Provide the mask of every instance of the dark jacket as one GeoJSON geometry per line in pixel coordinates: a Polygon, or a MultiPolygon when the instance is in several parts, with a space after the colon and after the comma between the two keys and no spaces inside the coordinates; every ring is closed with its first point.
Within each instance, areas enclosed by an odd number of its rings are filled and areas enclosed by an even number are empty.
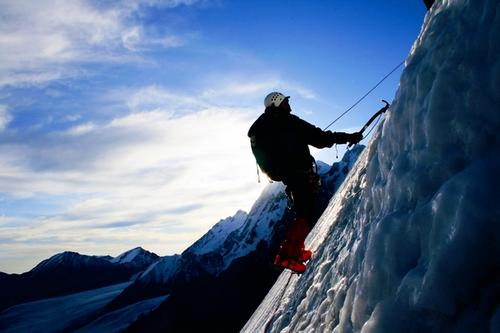
{"type": "Polygon", "coordinates": [[[339,132],[324,131],[303,120],[296,116],[282,110],[273,107],[267,109],[254,123],[249,130],[248,135],[251,139],[252,149],[259,165],[263,171],[269,175],[273,180],[281,180],[283,175],[303,170],[310,170],[314,160],[310,153],[309,145],[319,148],[331,147],[335,143],[347,143],[350,134],[339,132]],[[255,147],[262,147],[263,145],[269,148],[263,152],[255,147]]]}

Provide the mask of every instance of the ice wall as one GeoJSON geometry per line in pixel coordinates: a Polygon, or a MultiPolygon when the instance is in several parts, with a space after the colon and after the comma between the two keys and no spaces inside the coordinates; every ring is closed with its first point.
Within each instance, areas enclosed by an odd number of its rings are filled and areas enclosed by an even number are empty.
{"type": "Polygon", "coordinates": [[[401,332],[500,332],[500,177],[500,144],[499,140],[500,118],[500,0],[438,0],[430,11],[408,58],[395,99],[384,123],[380,126],[346,181],[336,195],[308,239],[308,244],[316,253],[305,274],[299,277],[285,272],[244,328],[244,332],[347,332],[380,333],[401,332]]]}

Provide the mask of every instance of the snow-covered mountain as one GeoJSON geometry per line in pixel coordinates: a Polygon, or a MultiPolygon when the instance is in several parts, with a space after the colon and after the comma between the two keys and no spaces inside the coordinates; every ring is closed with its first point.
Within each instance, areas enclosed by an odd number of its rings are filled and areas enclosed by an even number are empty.
{"type": "Polygon", "coordinates": [[[68,251],[56,254],[49,258],[41,262],[30,271],[32,273],[38,273],[47,272],[54,269],[63,268],[71,268],[75,269],[87,267],[110,267],[110,260],[105,257],[82,255],[76,252],[68,251]]]}
{"type": "Polygon", "coordinates": [[[136,247],[117,256],[118,257],[104,256],[93,256],[83,255],[76,252],[66,251],[55,255],[41,262],[30,271],[33,273],[37,273],[63,267],[70,268],[79,268],[92,266],[97,267],[101,266],[104,267],[109,266],[109,263],[125,266],[142,270],[148,267],[159,258],[159,256],[140,247],[136,247]]]}
{"type": "Polygon", "coordinates": [[[239,211],[235,216],[222,221],[215,225],[209,234],[215,229],[219,229],[220,224],[222,224],[222,229],[229,220],[233,226],[239,225],[226,235],[222,235],[217,241],[218,246],[213,248],[211,243],[203,243],[205,236],[184,252],[185,256],[192,256],[205,265],[207,270],[216,275],[223,271],[236,259],[242,257],[255,250],[260,242],[264,241],[269,243],[273,235],[273,228],[275,224],[281,221],[285,213],[287,206],[287,200],[282,183],[273,183],[268,185],[253,206],[248,214],[243,214],[239,211]]]}
{"type": "Polygon", "coordinates": [[[307,245],[317,253],[302,276],[284,272],[241,332],[369,332],[500,332],[500,210],[497,202],[500,183],[500,142],[498,132],[500,126],[500,0],[448,0],[436,2],[427,16],[420,34],[407,60],[396,97],[384,123],[378,130],[308,238],[307,245]]]}
{"type": "Polygon", "coordinates": [[[41,262],[30,271],[22,274],[0,274],[0,291],[2,295],[0,302],[0,310],[12,305],[33,300],[64,295],[71,293],[92,289],[126,281],[147,268],[160,257],[155,254],[140,248],[136,248],[122,254],[115,258],[108,256],[90,256],[68,251],[57,254],[41,262]]]}
{"type": "Polygon", "coordinates": [[[149,266],[135,281],[136,283],[144,285],[148,285],[156,283],[167,283],[176,272],[179,267],[179,263],[180,255],[174,255],[172,256],[168,256],[162,257],[158,260],[149,266]]]}
{"type": "Polygon", "coordinates": [[[248,216],[246,212],[239,210],[234,216],[224,219],[220,221],[216,224],[203,236],[192,245],[190,247],[190,252],[199,255],[207,253],[215,250],[221,247],[222,243],[226,240],[229,234],[235,230],[240,228],[244,223],[247,217],[248,216]]]}
{"type": "Polygon", "coordinates": [[[116,264],[125,265],[129,267],[133,267],[139,270],[144,270],[160,258],[157,254],[150,252],[146,250],[141,247],[137,247],[125,252],[114,258],[109,259],[109,261],[116,264]]]}

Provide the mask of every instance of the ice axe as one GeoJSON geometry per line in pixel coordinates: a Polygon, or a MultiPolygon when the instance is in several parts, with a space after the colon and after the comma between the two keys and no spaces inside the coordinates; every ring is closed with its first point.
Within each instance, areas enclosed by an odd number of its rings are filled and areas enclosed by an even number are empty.
{"type": "MultiPolygon", "coordinates": [[[[362,128],[362,129],[358,132],[362,134],[371,124],[377,117],[386,112],[390,105],[386,100],[382,99],[381,101],[386,104],[385,105],[385,106],[375,113],[362,128]]],[[[351,148],[353,145],[351,142],[348,146],[348,148],[351,148]]]]}

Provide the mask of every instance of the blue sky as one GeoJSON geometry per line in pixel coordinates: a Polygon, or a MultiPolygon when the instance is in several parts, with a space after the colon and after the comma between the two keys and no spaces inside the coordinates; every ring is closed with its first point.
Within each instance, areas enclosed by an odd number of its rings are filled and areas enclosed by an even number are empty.
{"type": "MultiPolygon", "coordinates": [[[[249,210],[264,185],[256,182],[255,166],[246,135],[247,129],[263,110],[263,98],[269,91],[278,90],[290,95],[293,113],[323,128],[353,103],[407,56],[419,31],[426,11],[421,1],[214,1],[180,0],[72,1],[52,0],[28,1],[0,0],[0,182],[0,272],[21,272],[29,270],[39,261],[57,252],[71,250],[87,254],[117,254],[136,246],[142,246],[161,255],[181,252],[220,219],[232,215],[239,209],[249,210]]],[[[380,98],[392,100],[396,91],[401,68],[346,117],[334,125],[332,130],[350,131],[359,128],[373,112],[381,108],[380,98]]],[[[334,150],[313,151],[316,157],[330,163],[336,160],[334,150]]]]}

